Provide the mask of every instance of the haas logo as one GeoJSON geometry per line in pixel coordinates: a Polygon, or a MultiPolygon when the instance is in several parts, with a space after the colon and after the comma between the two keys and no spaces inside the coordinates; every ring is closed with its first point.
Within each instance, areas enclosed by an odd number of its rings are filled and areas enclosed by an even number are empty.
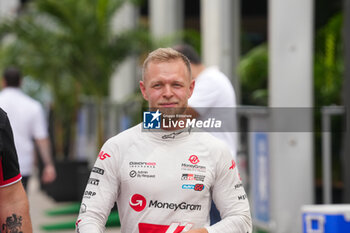
{"type": "Polygon", "coordinates": [[[103,160],[107,158],[107,157],[111,157],[111,156],[103,151],[100,151],[99,156],[98,154],[99,159],[103,160]]]}
{"type": "Polygon", "coordinates": [[[130,202],[129,203],[131,208],[138,212],[142,211],[146,206],[146,201],[145,197],[141,196],[143,195],[138,194],[134,194],[130,199],[130,202]]]}
{"type": "Polygon", "coordinates": [[[189,159],[189,160],[192,164],[196,164],[200,162],[197,156],[195,155],[191,155],[189,159]]]}
{"type": "Polygon", "coordinates": [[[155,233],[153,232],[162,233],[177,233],[186,232],[190,230],[193,226],[193,224],[191,223],[187,223],[183,225],[179,223],[173,223],[169,225],[161,225],[145,223],[139,223],[138,228],[139,226],[139,232],[142,233],[155,233]]]}

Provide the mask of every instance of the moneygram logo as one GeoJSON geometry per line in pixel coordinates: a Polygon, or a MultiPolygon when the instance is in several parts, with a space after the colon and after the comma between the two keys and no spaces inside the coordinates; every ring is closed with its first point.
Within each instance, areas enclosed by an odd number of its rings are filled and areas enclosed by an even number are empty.
{"type": "MultiPolygon", "coordinates": [[[[168,209],[173,211],[182,210],[201,211],[201,205],[191,204],[185,202],[177,203],[162,202],[158,200],[150,200],[148,208],[168,209]]],[[[147,204],[146,198],[139,194],[134,194],[130,199],[129,203],[131,208],[138,212],[144,210],[147,204]]]]}
{"type": "Polygon", "coordinates": [[[138,212],[142,211],[146,206],[147,202],[146,204],[146,198],[139,194],[135,194],[130,198],[130,202],[129,203],[131,208],[138,212]]]}

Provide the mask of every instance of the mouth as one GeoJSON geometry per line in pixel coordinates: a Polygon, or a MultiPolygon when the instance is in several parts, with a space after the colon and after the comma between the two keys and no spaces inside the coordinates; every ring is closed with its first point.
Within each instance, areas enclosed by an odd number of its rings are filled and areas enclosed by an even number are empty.
{"type": "Polygon", "coordinates": [[[174,102],[170,102],[172,103],[161,103],[158,105],[162,108],[167,108],[176,107],[178,103],[174,102]]]}

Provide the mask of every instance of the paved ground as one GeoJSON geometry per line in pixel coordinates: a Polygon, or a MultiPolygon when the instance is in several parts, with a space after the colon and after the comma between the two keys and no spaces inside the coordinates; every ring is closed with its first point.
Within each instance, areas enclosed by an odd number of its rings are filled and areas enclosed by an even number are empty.
{"type": "MultiPolygon", "coordinates": [[[[54,217],[45,215],[45,211],[50,209],[66,205],[71,203],[58,203],[56,202],[39,189],[39,185],[38,181],[36,177],[35,177],[30,180],[29,185],[28,196],[30,204],[30,210],[31,218],[33,226],[33,232],[36,233],[61,233],[59,232],[66,233],[74,233],[74,230],[46,231],[42,230],[40,226],[44,224],[53,224],[66,221],[75,221],[77,216],[76,215],[56,216],[54,217]]],[[[121,233],[120,229],[116,227],[106,229],[106,233],[121,233]]]]}

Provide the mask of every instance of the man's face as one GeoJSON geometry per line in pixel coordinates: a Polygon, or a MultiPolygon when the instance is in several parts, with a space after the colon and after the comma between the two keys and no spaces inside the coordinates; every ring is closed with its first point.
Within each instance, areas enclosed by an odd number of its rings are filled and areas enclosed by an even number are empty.
{"type": "Polygon", "coordinates": [[[187,107],[187,103],[192,94],[194,86],[194,80],[190,79],[186,66],[182,60],[178,59],[178,60],[167,62],[162,62],[158,63],[152,62],[149,63],[145,74],[144,80],[140,82],[140,88],[144,98],[149,102],[149,108],[162,109],[168,112],[177,112],[176,108],[177,109],[183,109],[187,107]]]}

